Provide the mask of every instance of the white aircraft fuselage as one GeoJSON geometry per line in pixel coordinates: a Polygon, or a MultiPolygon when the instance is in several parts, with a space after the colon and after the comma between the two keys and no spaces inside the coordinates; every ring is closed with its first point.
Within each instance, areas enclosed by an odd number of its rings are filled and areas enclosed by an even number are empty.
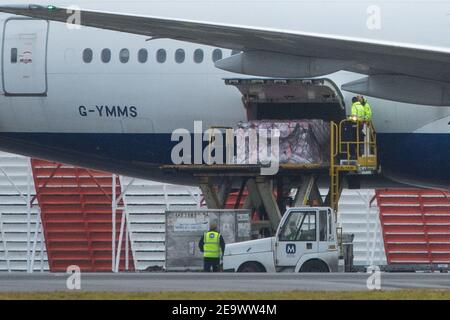
{"type": "MultiPolygon", "coordinates": [[[[58,161],[144,178],[189,184],[189,177],[168,176],[158,168],[164,164],[171,164],[171,151],[176,142],[171,141],[171,133],[179,127],[193,131],[194,121],[202,120],[205,131],[211,125],[230,126],[246,119],[246,112],[241,100],[241,93],[235,88],[224,84],[224,78],[249,77],[218,70],[211,59],[216,48],[168,39],[155,39],[147,41],[146,37],[92,28],[70,29],[65,24],[0,14],[1,67],[0,110],[0,149],[29,156],[58,161]],[[194,52],[197,48],[203,50],[203,61],[194,62],[194,52]],[[177,49],[182,49],[185,56],[182,62],[176,60],[177,49]],[[158,52],[165,50],[166,56],[164,62],[158,61],[158,52]],[[148,55],[145,60],[143,50],[139,62],[139,51],[144,48],[148,55]]],[[[415,6],[400,2],[374,1],[382,9],[381,29],[372,30],[367,24],[370,14],[366,11],[373,1],[331,1],[327,2],[309,1],[286,2],[282,1],[183,1],[77,1],[84,8],[122,12],[128,12],[178,18],[195,19],[325,33],[428,45],[449,47],[450,6],[444,2],[431,6],[419,0],[415,6]]],[[[389,177],[398,178],[421,185],[450,186],[450,108],[406,104],[368,97],[374,113],[373,120],[377,132],[382,173],[389,177]]],[[[360,74],[342,71],[326,76],[338,86],[360,78],[360,74]]],[[[353,94],[342,91],[348,115],[353,94]]],[[[231,50],[221,49],[223,57],[231,56],[231,50]]],[[[66,1],[55,1],[55,5],[72,5],[66,1]]],[[[34,1],[39,4],[48,4],[43,1],[34,1]]]]}

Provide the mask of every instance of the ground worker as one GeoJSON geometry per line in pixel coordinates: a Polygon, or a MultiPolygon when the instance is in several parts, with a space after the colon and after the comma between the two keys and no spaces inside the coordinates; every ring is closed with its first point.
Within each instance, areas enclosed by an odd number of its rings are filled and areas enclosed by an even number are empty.
{"type": "Polygon", "coordinates": [[[359,101],[363,107],[364,111],[364,120],[365,122],[363,127],[364,143],[364,155],[368,156],[371,152],[370,147],[370,135],[371,137],[370,130],[371,126],[368,123],[372,121],[372,110],[370,105],[367,100],[362,96],[358,96],[359,101]]]}
{"type": "Polygon", "coordinates": [[[204,261],[204,272],[218,272],[220,267],[220,260],[224,253],[225,249],[225,242],[221,234],[217,230],[217,224],[213,223],[210,226],[209,231],[204,233],[202,237],[199,242],[199,250],[203,253],[204,261]]]}
{"type": "Polygon", "coordinates": [[[365,119],[365,110],[363,105],[361,104],[360,99],[359,97],[353,97],[352,100],[351,115],[351,119],[355,121],[361,121],[365,119]]]}
{"type": "Polygon", "coordinates": [[[364,120],[367,121],[371,121],[372,119],[372,110],[370,105],[367,100],[363,96],[359,96],[358,99],[360,103],[363,107],[364,111],[364,120]]]}
{"type": "MultiPolygon", "coordinates": [[[[357,137],[361,140],[363,136],[363,126],[361,122],[365,120],[365,113],[364,106],[361,104],[359,95],[357,98],[356,96],[352,98],[351,114],[350,119],[354,122],[348,123],[344,129],[346,132],[344,135],[348,142],[353,142],[358,140],[357,137]],[[356,133],[359,132],[359,135],[356,133]]],[[[349,149],[350,157],[354,159],[357,155],[356,151],[358,147],[355,143],[350,143],[349,149]]],[[[362,146],[358,144],[359,146],[359,154],[362,150],[362,146]]]]}

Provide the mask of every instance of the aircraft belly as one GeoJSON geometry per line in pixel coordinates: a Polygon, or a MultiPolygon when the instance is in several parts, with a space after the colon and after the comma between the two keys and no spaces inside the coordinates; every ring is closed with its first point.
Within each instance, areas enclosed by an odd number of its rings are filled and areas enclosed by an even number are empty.
{"type": "Polygon", "coordinates": [[[431,183],[442,186],[450,187],[450,134],[412,133],[380,133],[377,135],[378,141],[378,147],[381,166],[383,173],[392,178],[406,182],[421,181],[428,185],[431,183]]]}
{"type": "MultiPolygon", "coordinates": [[[[158,179],[161,179],[160,173],[150,172],[151,168],[156,169],[165,164],[173,164],[171,160],[171,153],[173,146],[178,143],[171,140],[171,134],[140,134],[68,133],[0,133],[0,149],[29,156],[39,156],[57,161],[64,161],[75,164],[106,170],[118,172],[124,172],[125,167],[128,175],[158,179]]],[[[385,133],[380,133],[378,137],[380,160],[383,172],[392,178],[407,179],[414,181],[428,181],[450,186],[450,134],[385,133]]],[[[184,181],[186,177],[179,176],[179,180],[184,181]]]]}

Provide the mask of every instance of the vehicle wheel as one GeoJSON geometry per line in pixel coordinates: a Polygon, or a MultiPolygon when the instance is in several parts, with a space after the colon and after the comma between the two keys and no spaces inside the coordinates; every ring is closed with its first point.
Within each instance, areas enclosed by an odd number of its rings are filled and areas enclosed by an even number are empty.
{"type": "Polygon", "coordinates": [[[245,263],[239,267],[237,272],[256,273],[265,272],[264,267],[261,265],[255,262],[247,262],[245,263]]]}
{"type": "Polygon", "coordinates": [[[300,269],[299,273],[300,272],[305,272],[318,273],[322,273],[329,272],[328,266],[323,262],[319,260],[312,260],[305,262],[300,269]]]}

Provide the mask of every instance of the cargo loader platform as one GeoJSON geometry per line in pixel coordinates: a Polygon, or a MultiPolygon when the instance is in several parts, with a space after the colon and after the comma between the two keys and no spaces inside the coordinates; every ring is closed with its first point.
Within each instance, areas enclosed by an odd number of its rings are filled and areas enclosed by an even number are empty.
{"type": "MultiPolygon", "coordinates": [[[[180,165],[167,165],[160,167],[163,171],[172,173],[181,172],[191,173],[194,176],[200,177],[204,176],[219,177],[223,177],[227,176],[234,177],[256,177],[261,175],[261,169],[265,167],[261,165],[229,164],[213,164],[209,165],[205,164],[199,165],[186,165],[182,164],[180,165]]],[[[326,164],[280,164],[277,176],[301,176],[307,174],[327,174],[329,171],[330,165],[326,164]]]]}
{"type": "MultiPolygon", "coordinates": [[[[363,121],[343,120],[339,122],[331,122],[329,134],[329,161],[322,161],[318,163],[281,163],[275,175],[261,175],[261,170],[269,166],[261,164],[219,164],[215,163],[207,164],[190,164],[166,165],[160,168],[170,174],[187,173],[197,178],[209,209],[225,209],[228,198],[233,191],[238,189],[234,208],[250,209],[262,211],[262,218],[267,220],[265,226],[274,231],[278,225],[281,218],[281,212],[284,212],[287,206],[331,206],[337,215],[338,204],[343,185],[343,179],[347,176],[352,176],[376,174],[378,170],[376,139],[375,131],[371,122],[363,121]],[[320,195],[318,184],[319,178],[328,177],[329,185],[329,191],[325,199],[320,195]],[[355,132],[350,136],[345,132],[349,128],[355,132]],[[297,189],[295,195],[290,195],[292,189],[297,189]]],[[[225,134],[230,134],[230,128],[220,128],[227,131],[225,134]]],[[[231,140],[229,136],[226,140],[229,144],[231,140]]],[[[264,226],[260,221],[258,226],[264,226]]]]}

